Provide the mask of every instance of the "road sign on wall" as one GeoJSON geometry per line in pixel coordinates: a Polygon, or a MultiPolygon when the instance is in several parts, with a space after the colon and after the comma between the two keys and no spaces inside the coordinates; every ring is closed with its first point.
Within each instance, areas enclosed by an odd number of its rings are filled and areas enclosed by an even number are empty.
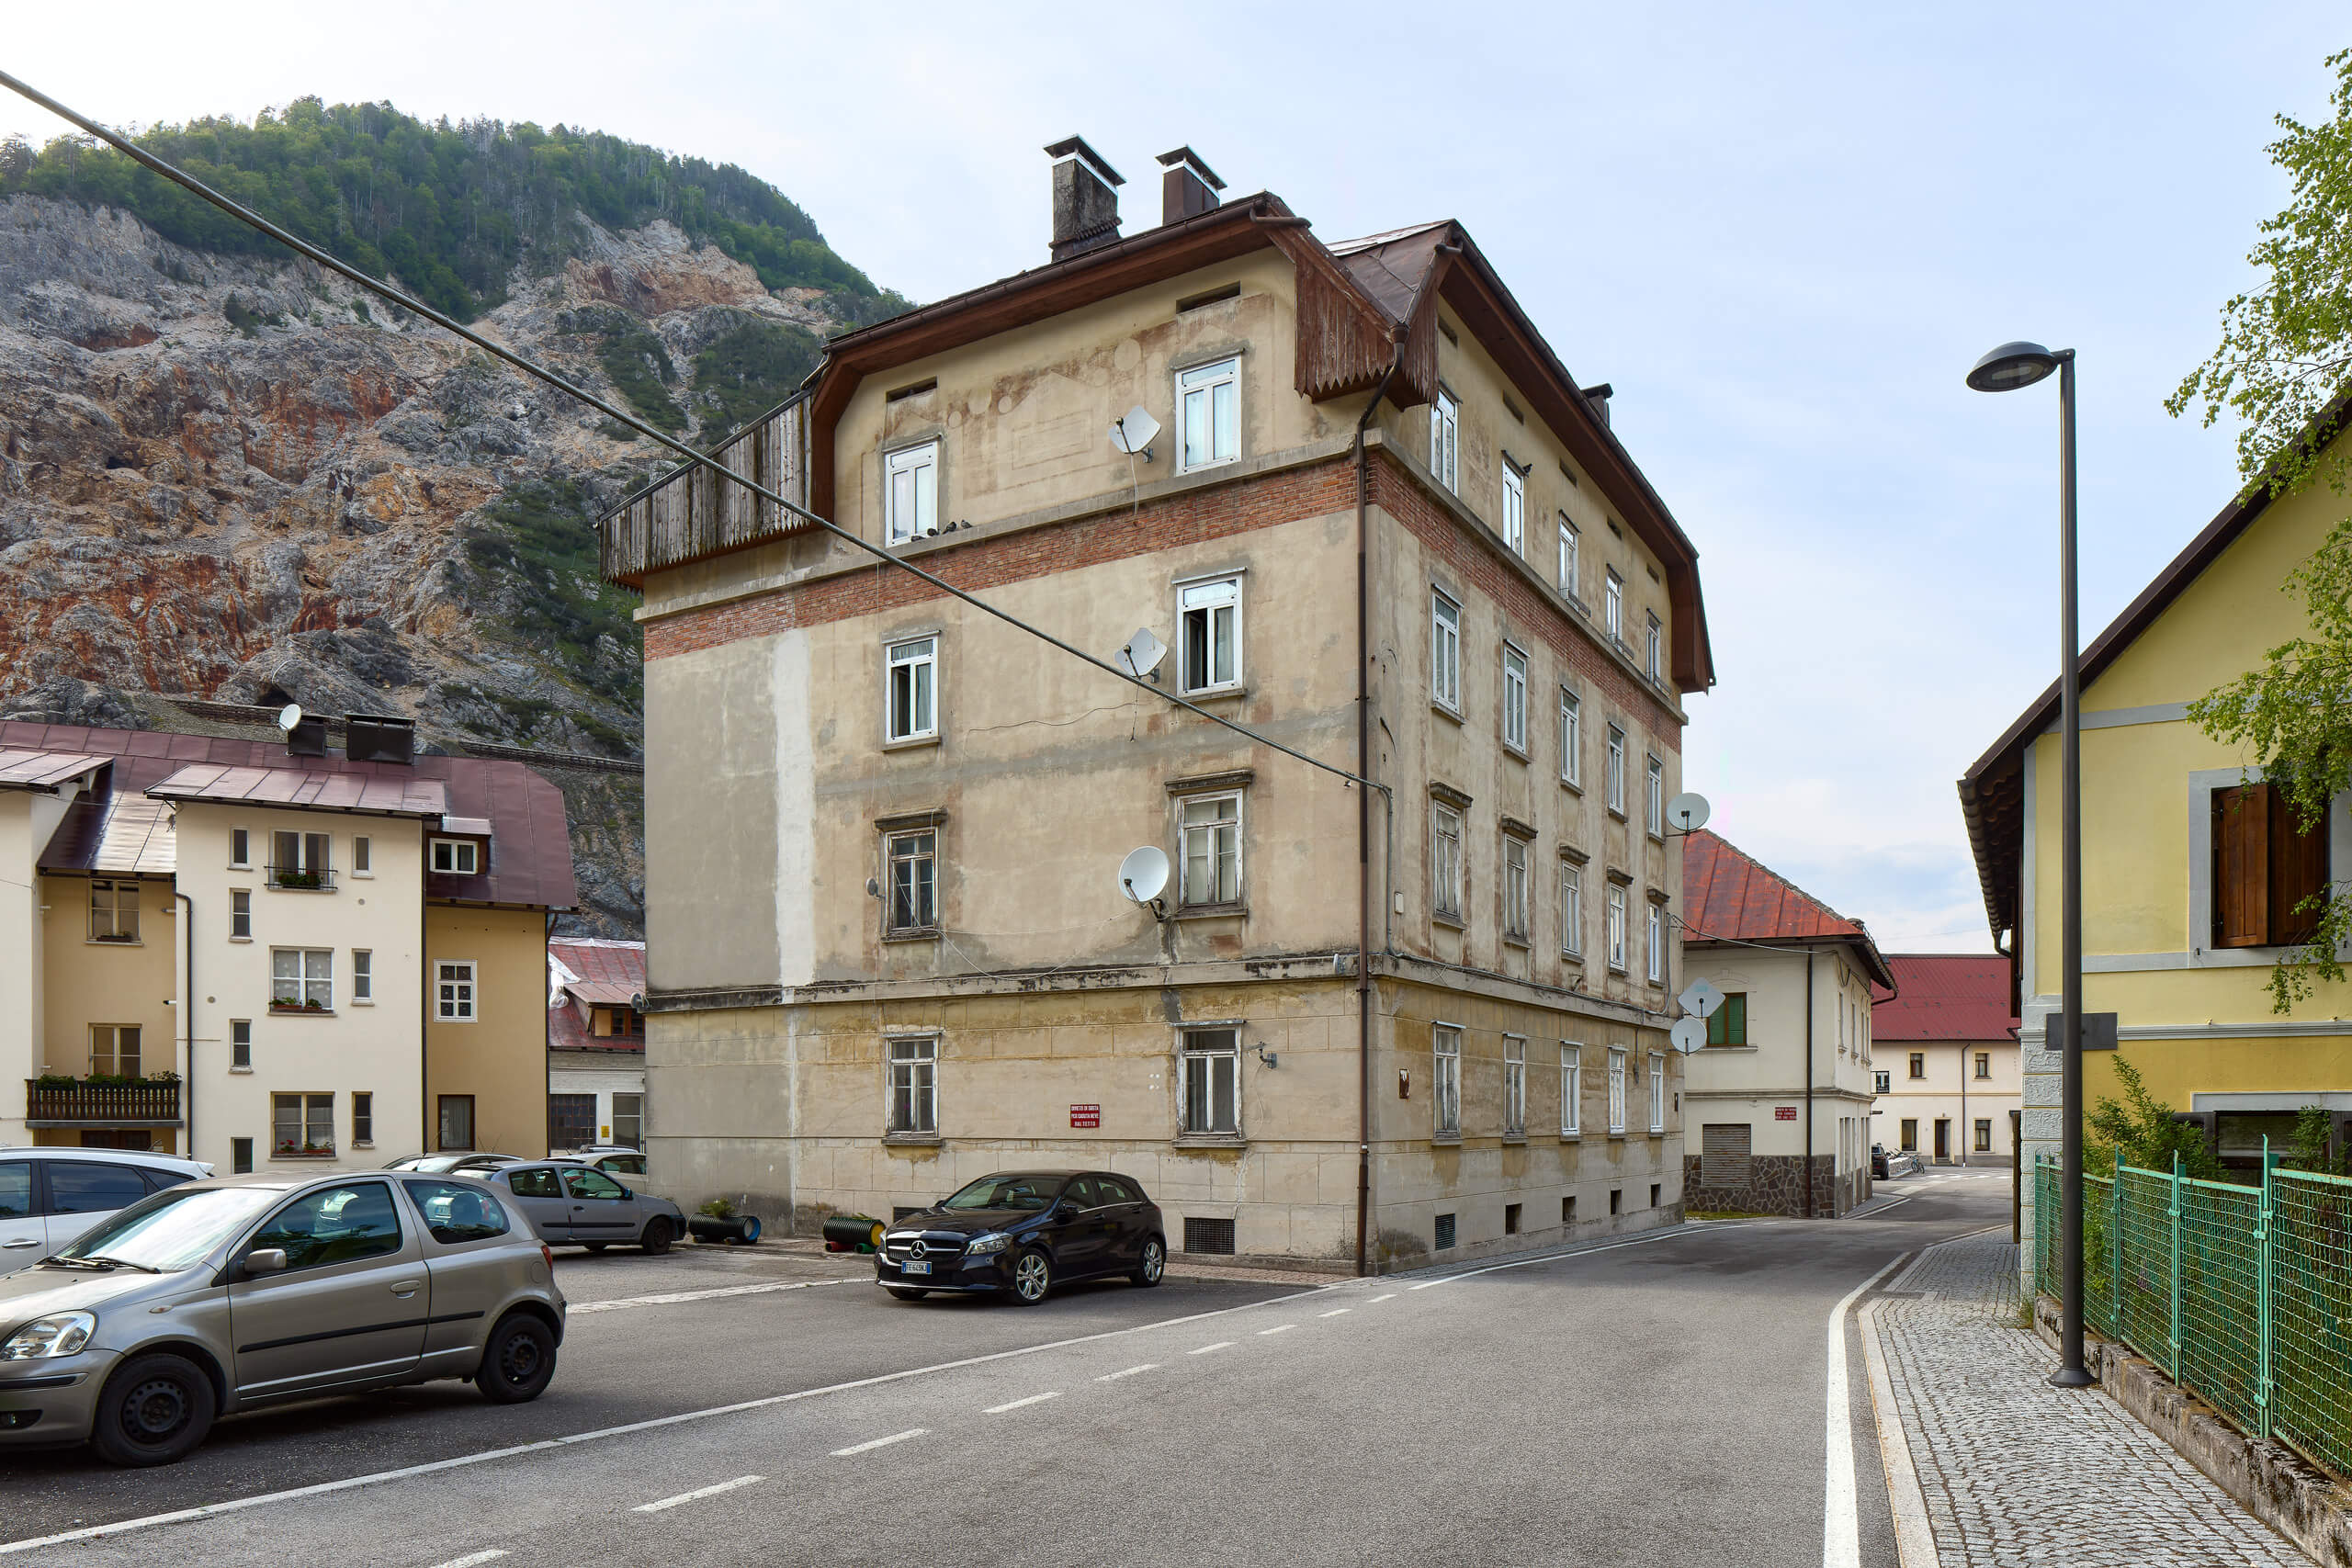
{"type": "Polygon", "coordinates": [[[1069,1122],[1072,1129],[1100,1129],[1101,1108],[1099,1104],[1072,1104],[1069,1108],[1069,1122]]]}

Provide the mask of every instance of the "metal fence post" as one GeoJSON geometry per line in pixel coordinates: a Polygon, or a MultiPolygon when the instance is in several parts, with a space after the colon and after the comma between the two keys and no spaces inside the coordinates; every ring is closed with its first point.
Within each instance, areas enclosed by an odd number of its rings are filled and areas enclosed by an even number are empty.
{"type": "Polygon", "coordinates": [[[2179,1151],[2174,1151],[2169,1213],[2170,1241],[2169,1320],[2168,1341],[2170,1351],[2169,1375],[2177,1385],[2180,1378],[2181,1269],[2180,1266],[2182,1211],[2181,1199],[2182,1163],[2179,1151]]]}
{"type": "Polygon", "coordinates": [[[2272,1244],[2272,1160],[2267,1134],[2263,1137],[2260,1192],[2256,1230],[2257,1255],[2256,1303],[2257,1311],[2256,1373],[2254,1398],[2257,1418],[2257,1437],[2267,1439],[2271,1435],[2272,1418],[2271,1402],[2273,1371],[2272,1244]]]}
{"type": "Polygon", "coordinates": [[[2120,1343],[2123,1337],[2122,1288],[2124,1239],[2123,1225],[2123,1154],[2120,1144],[2115,1147],[2110,1190],[2109,1254],[2109,1280],[2108,1337],[2120,1343]]]}

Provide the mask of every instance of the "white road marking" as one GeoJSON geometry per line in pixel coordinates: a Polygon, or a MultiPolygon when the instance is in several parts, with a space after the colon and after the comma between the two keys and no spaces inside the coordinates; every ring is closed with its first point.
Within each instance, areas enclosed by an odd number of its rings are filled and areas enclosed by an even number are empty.
{"type": "Polygon", "coordinates": [[[1000,1414],[1060,1397],[1058,1392],[1046,1392],[986,1408],[985,1414],[1000,1414]]]}
{"type": "Polygon", "coordinates": [[[1373,1298],[1365,1304],[1374,1304],[1394,1298],[1396,1292],[1388,1292],[1373,1298]]]}
{"type": "Polygon", "coordinates": [[[1195,1356],[1231,1348],[1234,1342],[1226,1341],[1197,1348],[1185,1353],[1195,1356]]]}
{"type": "Polygon", "coordinates": [[[1321,1295],[1331,1287],[1318,1287],[1281,1297],[939,1363],[545,1439],[400,1468],[61,1532],[0,1543],[0,1556],[85,1540],[93,1540],[425,1475],[524,1455],[548,1452],[578,1444],[624,1437],[1069,1347],[1111,1339],[1321,1295]]]}
{"type": "MultiPolygon", "coordinates": [[[[1553,1262],[1574,1259],[1598,1253],[1694,1234],[1680,1227],[1671,1227],[1615,1242],[1467,1269],[1409,1286],[1408,1291],[1420,1291],[1447,1284],[1483,1274],[1553,1262]]],[[[1708,1226],[1709,1232],[1742,1227],[1744,1222],[1720,1222],[1708,1226]]]]}
{"type": "Polygon", "coordinates": [[[1891,1260],[1839,1301],[1830,1315],[1827,1327],[1826,1437],[1823,1568],[1860,1568],[1858,1498],[1851,1429],[1845,1329],[1850,1305],[1908,1259],[1912,1255],[1908,1251],[1891,1260]]]}
{"type": "Polygon", "coordinates": [[[1093,1381],[1103,1382],[1118,1381],[1148,1371],[1156,1370],[1159,1364],[1155,1363],[1145,1363],[1108,1374],[1099,1376],[1093,1381]]]}
{"type": "Polygon", "coordinates": [[[475,1568],[479,1565],[510,1555],[504,1549],[488,1549],[435,1565],[435,1568],[475,1568]]]}
{"type": "MultiPolygon", "coordinates": [[[[1935,1545],[1923,1493],[1893,1393],[1891,1379],[1875,1320],[1884,1297],[1865,1303],[1858,1316],[1879,1440],[1882,1466],[1888,1491],[1900,1568],[1939,1568],[1939,1556],[1935,1545]]],[[[1910,1270],[1894,1282],[1899,1286],[1910,1270]]]]}
{"type": "Polygon", "coordinates": [[[738,1296],[793,1291],[829,1285],[858,1283],[857,1278],[845,1279],[759,1283],[654,1294],[570,1304],[567,1315],[573,1316],[653,1305],[671,1304],[738,1296]]]}
{"type": "Polygon", "coordinates": [[[1328,1318],[1349,1314],[1352,1309],[1343,1307],[1318,1314],[1321,1318],[1328,1318]]]}
{"type": "Polygon", "coordinates": [[[1261,1337],[1288,1331],[1298,1325],[1295,1324],[1285,1324],[1258,1331],[1261,1337]]]}
{"type": "Polygon", "coordinates": [[[729,1492],[762,1482],[764,1478],[758,1475],[747,1475],[636,1506],[632,1511],[651,1514],[666,1510],[686,1503],[729,1492]]]}
{"type": "Polygon", "coordinates": [[[925,1435],[928,1428],[914,1428],[833,1451],[831,1457],[847,1457],[861,1454],[925,1435]]]}

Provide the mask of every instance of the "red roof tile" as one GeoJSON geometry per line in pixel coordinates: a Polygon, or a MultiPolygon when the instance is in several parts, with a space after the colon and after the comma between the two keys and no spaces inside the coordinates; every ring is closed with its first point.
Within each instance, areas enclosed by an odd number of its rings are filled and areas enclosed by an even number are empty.
{"type": "Polygon", "coordinates": [[[1857,945],[1862,964],[1875,984],[1894,985],[1894,978],[1862,923],[1844,917],[1708,830],[1700,829],[1684,838],[1682,917],[1686,943],[1719,940],[1800,944],[1844,941],[1857,945]]]}
{"type": "Polygon", "coordinates": [[[1889,954],[1888,963],[1897,984],[1894,993],[1875,987],[1871,1037],[1878,1042],[1998,1041],[2009,1038],[2017,1021],[2010,1010],[2012,982],[2009,958],[1996,953],[1889,954]]]}

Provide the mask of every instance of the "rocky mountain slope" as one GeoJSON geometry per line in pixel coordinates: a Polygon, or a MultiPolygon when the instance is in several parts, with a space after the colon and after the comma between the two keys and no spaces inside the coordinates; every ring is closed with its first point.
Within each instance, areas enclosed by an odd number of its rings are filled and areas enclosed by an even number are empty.
{"type": "MultiPolygon", "coordinates": [[[[597,581],[591,519],[663,463],[649,443],[300,260],[180,244],[119,207],[22,192],[0,197],[0,716],[149,725],[172,710],[146,694],[414,715],[426,738],[458,750],[470,741],[632,760],[641,745],[641,680],[633,598],[597,581]]],[[[786,395],[814,363],[820,340],[865,305],[819,287],[769,288],[754,269],[664,220],[611,231],[577,214],[560,255],[524,254],[475,326],[691,440],[711,438],[786,395]]],[[[601,770],[576,803],[583,905],[579,929],[630,935],[641,923],[641,807],[626,774],[601,770]]]]}

